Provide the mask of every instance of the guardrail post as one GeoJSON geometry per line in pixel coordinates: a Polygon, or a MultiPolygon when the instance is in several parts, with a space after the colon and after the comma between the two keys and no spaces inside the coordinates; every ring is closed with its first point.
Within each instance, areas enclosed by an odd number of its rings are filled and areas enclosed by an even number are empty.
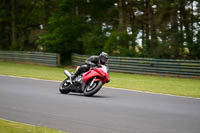
{"type": "Polygon", "coordinates": [[[57,65],[60,65],[60,54],[57,53],[56,55],[57,59],[57,65]]]}

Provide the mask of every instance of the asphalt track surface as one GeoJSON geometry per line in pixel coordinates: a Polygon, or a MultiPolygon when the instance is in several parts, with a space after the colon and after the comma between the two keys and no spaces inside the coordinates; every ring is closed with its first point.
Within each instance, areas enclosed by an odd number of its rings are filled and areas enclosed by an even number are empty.
{"type": "Polygon", "coordinates": [[[95,97],[85,97],[79,94],[74,94],[66,95],[60,94],[58,90],[59,82],[37,80],[22,78],[4,76],[0,76],[0,118],[36,125],[38,125],[76,133],[200,133],[200,99],[187,98],[181,97],[153,94],[122,90],[112,89],[104,87],[95,97]]]}

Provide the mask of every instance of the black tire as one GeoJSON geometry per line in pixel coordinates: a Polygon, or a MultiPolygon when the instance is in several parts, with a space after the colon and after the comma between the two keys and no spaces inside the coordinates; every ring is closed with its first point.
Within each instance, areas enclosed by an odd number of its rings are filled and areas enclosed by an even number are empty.
{"type": "Polygon", "coordinates": [[[89,86],[90,82],[88,84],[85,89],[83,93],[84,93],[84,96],[92,96],[98,92],[101,88],[103,84],[104,83],[100,80],[99,80],[95,82],[94,83],[92,87],[89,86]]]}
{"type": "Polygon", "coordinates": [[[60,84],[59,89],[60,93],[64,94],[68,94],[70,91],[70,85],[71,85],[68,81],[67,83],[68,78],[66,79],[60,84]]]}

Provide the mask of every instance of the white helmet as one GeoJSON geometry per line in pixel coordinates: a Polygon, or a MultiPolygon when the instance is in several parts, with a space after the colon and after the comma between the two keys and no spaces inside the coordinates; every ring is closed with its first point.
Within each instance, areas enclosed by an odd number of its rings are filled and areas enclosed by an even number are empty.
{"type": "Polygon", "coordinates": [[[102,52],[99,56],[100,60],[100,63],[104,65],[105,64],[107,63],[108,58],[108,54],[106,52],[102,52]]]}

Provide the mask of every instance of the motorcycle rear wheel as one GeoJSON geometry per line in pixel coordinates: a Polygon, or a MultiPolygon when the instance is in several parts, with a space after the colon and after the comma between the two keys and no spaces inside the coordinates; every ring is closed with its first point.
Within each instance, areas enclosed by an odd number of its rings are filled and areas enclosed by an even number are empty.
{"type": "Polygon", "coordinates": [[[95,82],[94,82],[92,86],[90,88],[89,84],[90,84],[89,82],[85,89],[83,93],[85,97],[86,96],[92,96],[98,92],[101,88],[103,84],[104,83],[100,80],[99,80],[95,82]]]}
{"type": "Polygon", "coordinates": [[[68,78],[66,79],[60,84],[59,89],[60,93],[64,94],[68,94],[70,91],[70,84],[71,86],[70,82],[68,82],[69,79],[68,78]]]}

